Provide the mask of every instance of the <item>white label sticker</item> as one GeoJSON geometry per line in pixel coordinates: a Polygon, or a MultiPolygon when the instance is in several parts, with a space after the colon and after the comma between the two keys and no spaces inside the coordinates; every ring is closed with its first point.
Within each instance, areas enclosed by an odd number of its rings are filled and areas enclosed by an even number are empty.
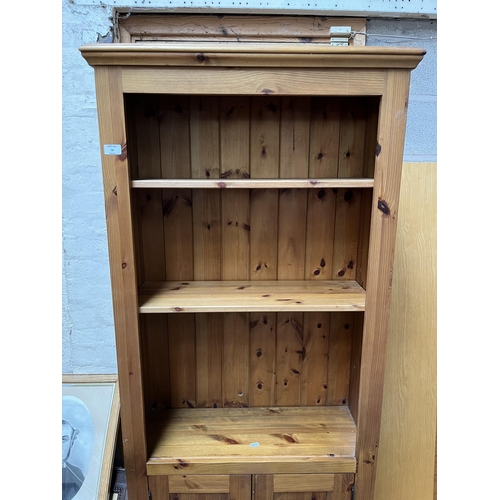
{"type": "Polygon", "coordinates": [[[107,144],[105,145],[104,146],[104,154],[107,155],[120,155],[122,154],[122,150],[121,145],[117,144],[107,144]]]}

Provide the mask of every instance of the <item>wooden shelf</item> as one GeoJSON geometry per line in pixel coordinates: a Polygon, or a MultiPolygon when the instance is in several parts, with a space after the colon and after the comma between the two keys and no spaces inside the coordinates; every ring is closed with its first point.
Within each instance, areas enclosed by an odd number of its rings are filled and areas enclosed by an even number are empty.
{"type": "Polygon", "coordinates": [[[153,179],[135,180],[131,181],[131,188],[182,188],[195,189],[199,188],[208,189],[239,189],[270,188],[283,189],[306,188],[373,188],[374,180],[369,178],[340,178],[318,179],[213,179],[209,180],[205,179],[153,179]]]}
{"type": "Polygon", "coordinates": [[[364,311],[365,305],[365,291],[356,281],[344,280],[319,280],[317,281],[202,281],[180,282],[146,282],[139,288],[139,309],[140,313],[207,312],[250,312],[283,311],[364,311]]]}
{"type": "Polygon", "coordinates": [[[356,427],[349,410],[346,406],[323,406],[317,407],[231,408],[205,408],[157,410],[148,424],[148,441],[149,459],[147,463],[147,475],[204,474],[310,473],[356,472],[355,448],[356,438],[356,427]]]}

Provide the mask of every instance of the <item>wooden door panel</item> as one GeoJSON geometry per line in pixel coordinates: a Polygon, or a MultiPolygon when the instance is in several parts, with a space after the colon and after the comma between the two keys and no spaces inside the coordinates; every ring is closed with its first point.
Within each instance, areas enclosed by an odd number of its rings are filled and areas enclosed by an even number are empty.
{"type": "Polygon", "coordinates": [[[251,500],[251,475],[180,475],[178,476],[149,476],[149,486],[152,500],[251,500]]]}
{"type": "Polygon", "coordinates": [[[277,474],[273,475],[254,475],[254,496],[253,500],[351,500],[352,493],[352,489],[354,482],[354,474],[277,474]]]}

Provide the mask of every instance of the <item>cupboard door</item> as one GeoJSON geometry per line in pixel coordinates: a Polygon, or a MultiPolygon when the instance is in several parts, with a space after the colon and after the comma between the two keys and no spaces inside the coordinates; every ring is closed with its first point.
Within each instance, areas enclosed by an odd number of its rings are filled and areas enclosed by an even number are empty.
{"type": "Polygon", "coordinates": [[[175,475],[173,476],[149,476],[149,487],[151,494],[151,500],[251,500],[251,475],[175,475]]]}
{"type": "Polygon", "coordinates": [[[254,496],[253,500],[351,500],[352,494],[352,488],[354,484],[354,474],[277,474],[273,475],[258,475],[254,476],[254,496]]]}

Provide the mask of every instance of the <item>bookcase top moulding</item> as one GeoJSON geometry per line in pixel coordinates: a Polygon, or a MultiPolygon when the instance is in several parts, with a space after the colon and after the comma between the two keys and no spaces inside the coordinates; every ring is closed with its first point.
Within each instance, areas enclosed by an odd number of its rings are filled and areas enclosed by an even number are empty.
{"type": "Polygon", "coordinates": [[[264,43],[260,44],[209,42],[203,43],[121,44],[91,44],[80,47],[83,56],[90,66],[190,66],[201,67],[205,66],[260,67],[310,67],[335,68],[414,69],[422,59],[427,51],[417,48],[401,48],[366,46],[335,47],[327,45],[297,44],[274,44],[264,43]]]}

